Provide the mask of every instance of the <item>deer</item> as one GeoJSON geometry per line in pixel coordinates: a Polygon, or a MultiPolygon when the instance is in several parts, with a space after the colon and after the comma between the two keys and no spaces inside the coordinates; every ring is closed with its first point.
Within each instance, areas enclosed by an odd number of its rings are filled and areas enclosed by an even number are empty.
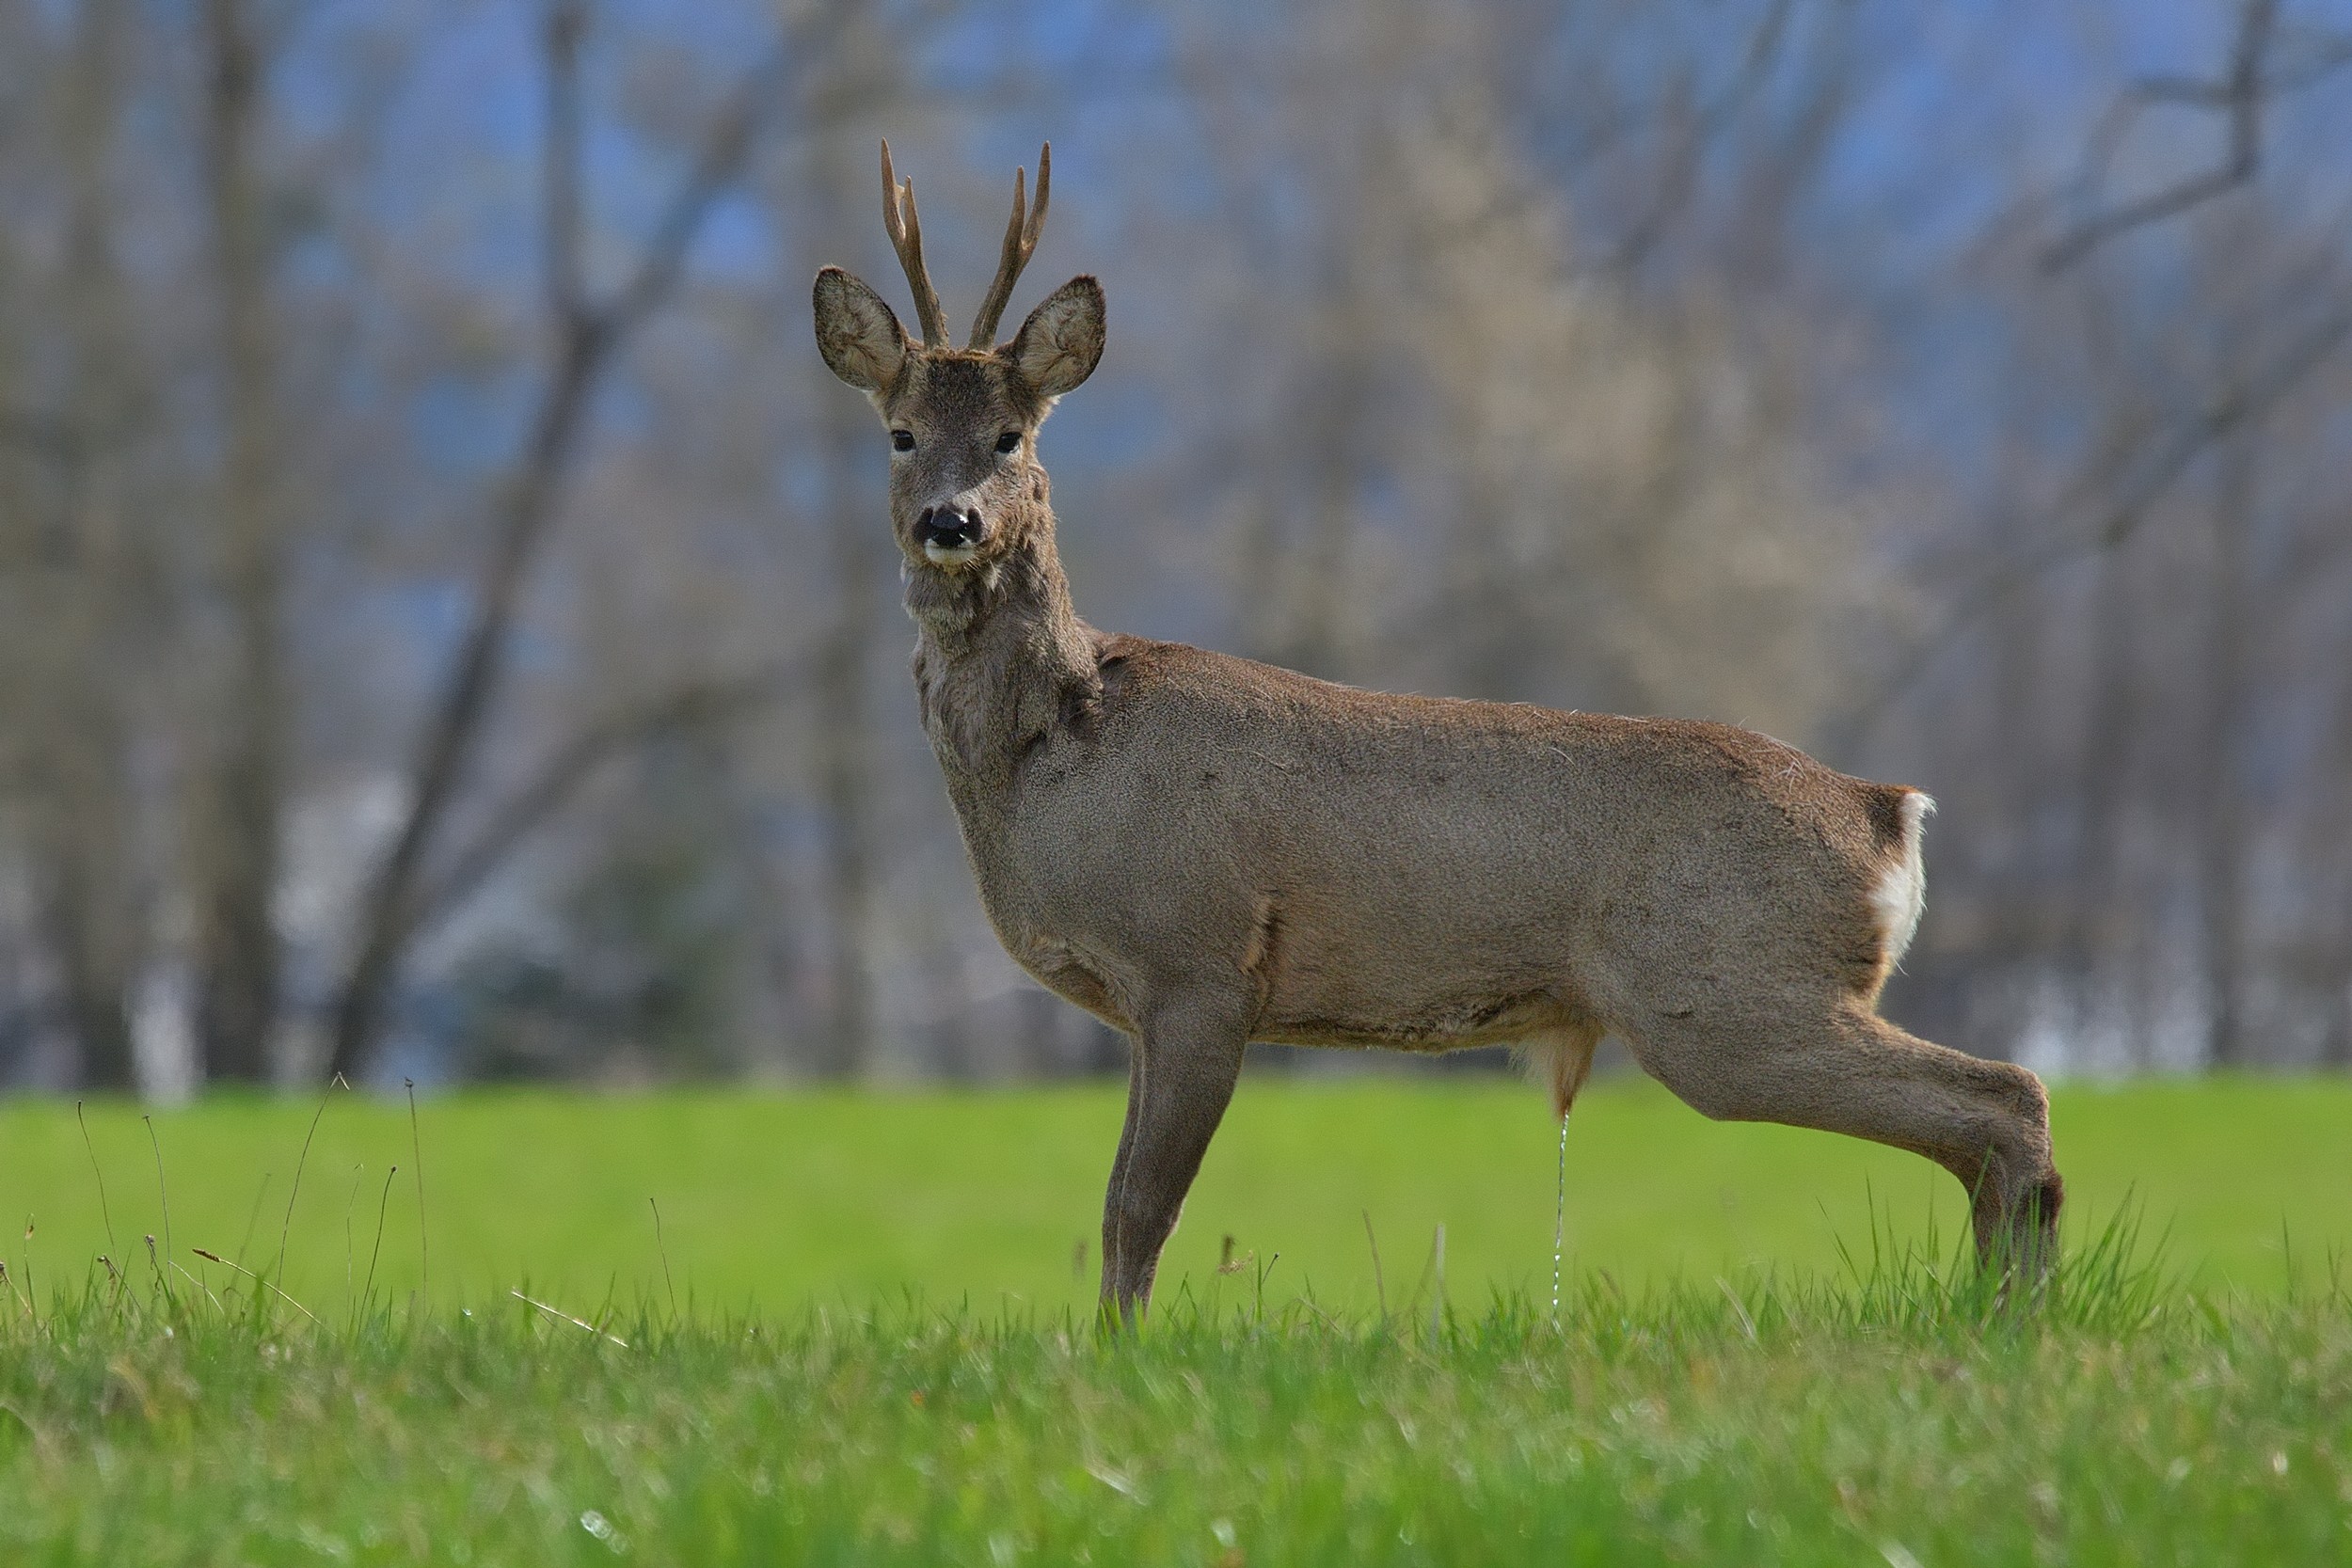
{"type": "Polygon", "coordinates": [[[875,289],[835,265],[818,271],[812,291],[817,345],[833,374],[866,396],[889,436],[888,513],[917,641],[912,663],[921,722],[939,764],[985,914],[1007,953],[1036,981],[1130,1038],[1127,1101],[1102,1215],[1100,1307],[1114,1327],[1146,1314],[1160,1259],[1253,1042],[1429,1052],[1516,1044],[1565,1119],[1605,1035],[1620,1038],[1640,1068],[1705,1117],[1825,1130],[1919,1153],[1963,1182],[1980,1264],[2042,1278],[2055,1260],[2063,1184],[2053,1164],[2045,1087],[2031,1070],[1918,1039],[1879,1015],[1879,998],[1922,917],[1924,792],[1844,775],[1769,736],[1731,725],[1359,689],[1194,646],[1096,630],[1073,610],[1038,437],[1049,412],[1093,373],[1106,348],[1105,294],[1096,277],[1081,274],[1049,293],[1004,342],[998,323],[1042,232],[1050,194],[1050,144],[1041,150],[1033,207],[1019,168],[999,263],[962,347],[954,346],[926,264],[912,178],[900,183],[882,144],[883,225],[913,293],[919,343],[875,289]]]}

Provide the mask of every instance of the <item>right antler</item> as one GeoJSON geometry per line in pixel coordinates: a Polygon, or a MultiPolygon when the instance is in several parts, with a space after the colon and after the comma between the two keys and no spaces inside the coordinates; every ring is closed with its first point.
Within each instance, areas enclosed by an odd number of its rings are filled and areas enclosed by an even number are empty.
{"type": "Polygon", "coordinates": [[[886,230],[902,265],[914,296],[915,309],[927,346],[948,347],[949,340],[939,297],[929,277],[922,252],[921,238],[911,176],[901,187],[896,177],[886,139],[882,143],[882,167],[884,199],[883,213],[886,230]]]}
{"type": "Polygon", "coordinates": [[[1025,214],[1025,171],[1017,168],[1011,214],[1004,241],[999,269],[977,317],[966,347],[980,350],[992,349],[1000,319],[1018,277],[1029,260],[1041,236],[1050,194],[1050,142],[1041,147],[1035,207],[1025,214]]]}

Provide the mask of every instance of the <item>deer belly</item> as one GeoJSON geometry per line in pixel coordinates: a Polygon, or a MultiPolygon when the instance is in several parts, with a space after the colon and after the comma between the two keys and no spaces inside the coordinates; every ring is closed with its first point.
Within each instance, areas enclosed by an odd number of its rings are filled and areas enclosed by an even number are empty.
{"type": "Polygon", "coordinates": [[[1518,1039],[1572,1022],[1589,1012],[1578,990],[1561,930],[1534,922],[1498,922],[1490,917],[1448,919],[1444,911],[1428,907],[1387,920],[1362,909],[1332,911],[1310,896],[1273,900],[1259,923],[1263,952],[1253,969],[1264,998],[1254,1037],[1277,1043],[1393,1047],[1437,1050],[1518,1039]]]}
{"type": "Polygon", "coordinates": [[[1023,969],[1048,990],[1120,1030],[1131,1032],[1135,1024],[1118,999],[1117,990],[1105,977],[1104,964],[1089,960],[1075,943],[1032,932],[1017,942],[1008,941],[1003,944],[1023,969]]]}

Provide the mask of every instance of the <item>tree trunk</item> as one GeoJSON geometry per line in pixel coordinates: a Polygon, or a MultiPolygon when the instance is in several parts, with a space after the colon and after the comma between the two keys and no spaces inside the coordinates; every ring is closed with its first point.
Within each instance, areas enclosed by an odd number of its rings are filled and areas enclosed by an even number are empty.
{"type": "Polygon", "coordinates": [[[2243,779],[2255,694],[2249,680],[2251,599],[2250,559],[2258,495],[2252,435],[2242,432],[2226,441],[2219,451],[2211,534],[2214,555],[2208,630],[2209,708],[2200,749],[2201,829],[2199,838],[2202,961],[2208,1004],[2207,1064],[2222,1068],[2244,1066],[2252,1056],[2245,1028],[2247,891],[2246,873],[2251,829],[2243,779]]]}
{"type": "Polygon", "coordinates": [[[121,911],[106,907],[112,888],[103,879],[104,858],[88,854],[88,845],[59,845],[44,912],[52,949],[57,957],[62,978],[63,1009],[79,1051],[78,1086],[94,1091],[126,1093],[135,1089],[135,1067],[128,1006],[129,969],[119,935],[121,911]]]}
{"type": "Polygon", "coordinates": [[[871,1069],[874,1045],[874,999],[869,956],[874,907],[874,819],[877,792],[868,657],[881,582],[875,533],[886,526],[881,507],[856,505],[852,450],[876,438],[870,421],[829,419],[826,441],[834,455],[832,497],[826,526],[834,544],[833,623],[817,660],[812,696],[818,792],[827,826],[822,879],[830,933],[824,1021],[806,1062],[812,1073],[824,1078],[857,1078],[871,1069]]]}
{"type": "MultiPolygon", "coordinates": [[[[889,578],[888,515],[875,454],[882,438],[869,412],[850,399],[827,396],[819,404],[824,486],[815,511],[834,576],[828,599],[833,617],[815,657],[810,709],[816,791],[826,827],[818,877],[827,931],[817,1032],[801,1054],[803,1070],[824,1079],[857,1079],[872,1070],[876,1048],[876,989],[870,952],[874,932],[880,794],[871,657],[889,578]]],[[[835,133],[828,135],[810,197],[818,219],[807,226],[812,236],[838,236],[858,221],[872,221],[871,143],[835,133]]],[[[863,28],[835,45],[849,60],[862,59],[877,41],[863,28]]]]}
{"type": "Polygon", "coordinates": [[[527,578],[559,519],[564,490],[584,438],[587,415],[604,377],[638,329],[676,290],[689,251],[722,194],[735,180],[762,122],[787,84],[781,45],[749,71],[714,121],[688,174],[677,185],[625,281],[601,301],[588,298],[581,255],[580,130],[576,103],[582,8],[571,5],[550,11],[543,37],[548,117],[543,154],[547,201],[542,243],[554,348],[519,464],[493,514],[489,544],[475,587],[472,614],[441,686],[431,700],[412,773],[407,811],[362,895],[354,957],[334,1006],[328,1071],[356,1080],[374,1056],[405,955],[428,917],[424,875],[450,809],[467,779],[507,675],[512,630],[527,578]]]}
{"type": "Polygon", "coordinates": [[[2122,1005],[2134,921],[2127,891],[2126,844],[2133,806],[2130,796],[2132,752],[2138,730],[2134,602],[2128,556],[2113,549],[2099,562],[2092,610],[2093,664],[2077,797],[2076,881],[2067,958],[2077,987],[2078,1015],[2087,1025],[2112,1024],[2125,1032],[2127,1047],[2136,1062],[2148,1054],[2134,1010],[2122,1005]]]}
{"type": "Polygon", "coordinates": [[[268,261],[256,170],[256,125],[261,104],[262,59],[253,20],[242,0],[208,0],[205,15],[211,77],[208,105],[208,176],[219,320],[224,450],[219,497],[220,557],[230,646],[198,836],[198,1035],[206,1076],[215,1081],[260,1082],[269,1077],[278,1003],[279,952],[271,906],[278,876],[288,689],[284,668],[281,543],[277,526],[266,312],[268,261]]]}
{"type": "Polygon", "coordinates": [[[128,998],[140,950],[141,904],[134,889],[135,797],[129,775],[132,727],[127,689],[133,686],[137,562],[109,485],[109,451],[121,419],[124,309],[113,247],[111,165],[121,104],[120,64],[128,16],[121,0],[90,0],[78,8],[64,135],[70,195],[64,283],[66,331],[71,347],[66,441],[58,452],[60,528],[55,608],[67,621],[56,632],[54,675],[45,695],[37,863],[44,933],[60,978],[62,1011],[78,1051],[77,1084],[87,1089],[123,1093],[135,1087],[128,998]]]}

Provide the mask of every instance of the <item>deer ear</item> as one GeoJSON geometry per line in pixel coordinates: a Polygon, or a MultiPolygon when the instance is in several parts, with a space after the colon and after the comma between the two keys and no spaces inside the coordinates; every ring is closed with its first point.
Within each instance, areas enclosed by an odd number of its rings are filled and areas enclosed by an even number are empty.
{"type": "Polygon", "coordinates": [[[1105,300],[1100,282],[1091,276],[1079,276],[1057,289],[1032,311],[1005,352],[1024,379],[1042,397],[1056,398],[1082,385],[1094,371],[1104,351],[1105,340],[1105,300]]]}
{"type": "Polygon", "coordinates": [[[885,301],[870,286],[837,267],[827,266],[817,275],[813,293],[816,337],[824,360],[839,379],[872,395],[883,392],[896,383],[909,349],[907,334],[885,301]]]}

